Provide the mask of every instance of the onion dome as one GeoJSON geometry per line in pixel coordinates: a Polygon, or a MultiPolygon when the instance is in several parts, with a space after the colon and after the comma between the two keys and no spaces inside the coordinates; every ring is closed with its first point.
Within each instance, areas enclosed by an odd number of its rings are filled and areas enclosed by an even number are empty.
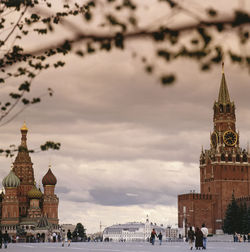
{"type": "Polygon", "coordinates": [[[29,191],[28,190],[27,196],[31,199],[39,199],[41,198],[43,194],[42,193],[39,189],[37,189],[35,185],[34,185],[32,189],[29,191]]]}
{"type": "Polygon", "coordinates": [[[57,181],[56,177],[55,177],[50,168],[49,169],[47,173],[46,173],[42,180],[42,184],[45,186],[46,185],[56,185],[57,181]]]}
{"type": "Polygon", "coordinates": [[[8,187],[18,187],[20,184],[20,180],[15,174],[13,170],[11,170],[9,174],[3,179],[2,183],[5,188],[8,187]]]}

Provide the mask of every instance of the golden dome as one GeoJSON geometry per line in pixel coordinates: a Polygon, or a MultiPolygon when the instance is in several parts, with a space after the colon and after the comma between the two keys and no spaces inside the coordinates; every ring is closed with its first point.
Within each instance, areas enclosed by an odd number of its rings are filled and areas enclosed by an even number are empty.
{"type": "Polygon", "coordinates": [[[28,129],[25,122],[24,123],[22,127],[21,126],[21,131],[28,131],[28,129]]]}
{"type": "Polygon", "coordinates": [[[36,189],[38,188],[34,185],[32,189],[29,191],[28,190],[28,194],[27,194],[30,199],[39,199],[41,198],[43,194],[42,193],[39,189],[36,189]]]}

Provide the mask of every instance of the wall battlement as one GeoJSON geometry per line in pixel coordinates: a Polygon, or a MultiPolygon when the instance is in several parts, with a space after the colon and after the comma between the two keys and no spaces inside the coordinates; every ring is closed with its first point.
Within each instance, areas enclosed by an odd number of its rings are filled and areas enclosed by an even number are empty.
{"type": "Polygon", "coordinates": [[[187,193],[189,194],[184,194],[178,195],[178,200],[212,200],[217,199],[217,195],[208,194],[194,193],[187,193]]]}

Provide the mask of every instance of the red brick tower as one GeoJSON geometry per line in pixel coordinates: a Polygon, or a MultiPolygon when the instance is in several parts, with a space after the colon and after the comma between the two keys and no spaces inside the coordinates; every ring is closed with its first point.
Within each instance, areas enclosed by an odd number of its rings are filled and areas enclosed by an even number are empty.
{"type": "Polygon", "coordinates": [[[29,192],[32,188],[34,184],[34,173],[32,165],[31,158],[30,158],[27,146],[27,134],[28,130],[25,124],[25,122],[21,129],[21,135],[22,133],[21,141],[21,145],[19,146],[19,150],[16,158],[13,165],[14,165],[13,172],[19,177],[20,181],[20,185],[18,189],[19,204],[20,210],[20,216],[22,217],[27,216],[27,211],[29,207],[29,200],[27,196],[28,190],[29,192]]]}
{"type": "Polygon", "coordinates": [[[215,227],[217,230],[221,228],[226,209],[232,197],[233,192],[236,198],[250,195],[250,172],[249,168],[250,162],[250,157],[247,150],[243,149],[239,146],[239,133],[237,133],[235,124],[236,120],[235,113],[235,107],[234,102],[231,102],[223,70],[218,99],[214,104],[213,108],[214,112],[213,123],[214,121],[214,129],[211,135],[210,143],[210,149],[208,150],[202,151],[200,158],[200,186],[201,194],[212,194],[218,196],[218,207],[216,212],[215,227]]]}
{"type": "Polygon", "coordinates": [[[58,219],[58,208],[59,200],[57,196],[54,191],[55,191],[55,186],[57,182],[57,180],[53,173],[52,172],[50,166],[48,171],[43,178],[42,181],[44,187],[43,206],[43,214],[46,215],[50,223],[54,224],[58,224],[59,220],[58,219]]]}
{"type": "Polygon", "coordinates": [[[250,154],[249,150],[242,149],[239,144],[239,135],[236,131],[235,105],[230,99],[223,68],[218,100],[214,104],[213,110],[214,110],[213,122],[214,124],[213,131],[210,138],[210,149],[201,152],[200,159],[200,193],[196,193],[192,192],[187,194],[178,195],[178,224],[180,228],[183,227],[183,234],[186,235],[186,231],[189,226],[201,227],[202,223],[206,223],[210,233],[222,233],[222,229],[223,221],[227,207],[231,200],[233,192],[236,200],[245,200],[250,199],[250,154]]]}
{"type": "Polygon", "coordinates": [[[20,180],[14,173],[12,169],[9,174],[5,177],[3,181],[3,185],[5,189],[5,194],[3,198],[2,205],[2,219],[1,224],[3,225],[8,224],[9,228],[13,230],[15,227],[19,222],[19,212],[18,191],[18,187],[20,184],[20,180]]]}

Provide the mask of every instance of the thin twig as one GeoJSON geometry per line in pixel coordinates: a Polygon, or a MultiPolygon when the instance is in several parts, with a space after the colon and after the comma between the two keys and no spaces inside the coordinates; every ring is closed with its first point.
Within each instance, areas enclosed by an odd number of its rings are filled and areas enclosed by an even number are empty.
{"type": "Polygon", "coordinates": [[[21,13],[19,18],[18,19],[18,20],[15,25],[14,25],[12,29],[5,39],[4,41],[3,39],[4,44],[6,42],[15,30],[22,18],[26,11],[27,11],[28,7],[27,5],[22,13],[21,13]]]}
{"type": "MultiPolygon", "coordinates": [[[[0,124],[0,128],[1,127],[9,123],[14,119],[26,109],[30,107],[30,106],[34,104],[30,103],[23,106],[25,107],[22,108],[11,117],[6,121],[4,123],[0,124]]],[[[46,94],[43,94],[37,98],[41,98],[44,97],[48,95],[48,93],[44,93],[46,94]]]]}

